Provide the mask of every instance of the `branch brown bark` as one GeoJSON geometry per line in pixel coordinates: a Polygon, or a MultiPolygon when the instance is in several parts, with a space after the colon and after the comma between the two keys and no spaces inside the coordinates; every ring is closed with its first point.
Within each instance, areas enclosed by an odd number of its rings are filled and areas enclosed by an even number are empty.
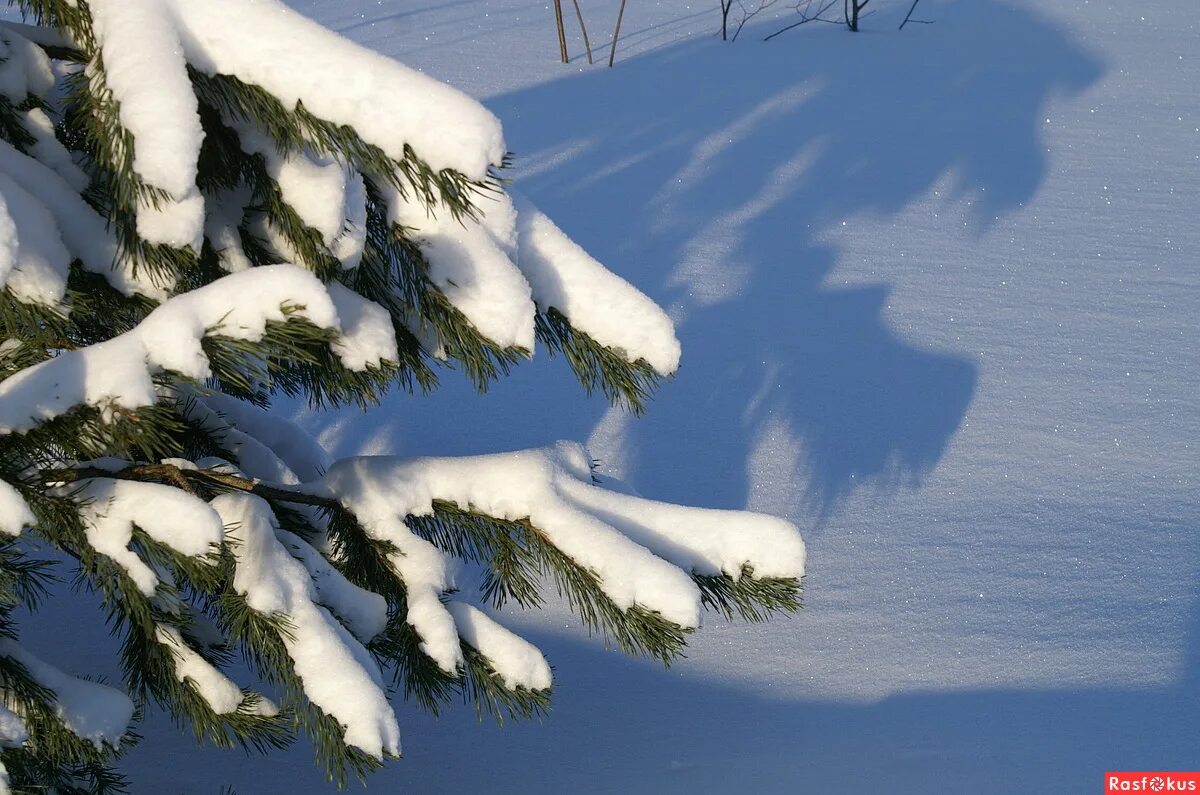
{"type": "Polygon", "coordinates": [[[562,63],[566,64],[569,60],[565,34],[564,21],[561,0],[554,0],[554,7],[557,31],[560,49],[560,54],[562,63]]]}
{"type": "Polygon", "coordinates": [[[169,464],[137,464],[115,471],[92,467],[46,470],[40,471],[40,477],[44,485],[72,483],[91,478],[103,478],[162,483],[176,486],[189,493],[196,494],[195,485],[205,485],[254,494],[268,500],[330,508],[341,507],[337,500],[278,487],[255,480],[210,470],[193,470],[180,468],[169,464]]]}
{"type": "Polygon", "coordinates": [[[621,0],[620,4],[614,33],[611,46],[608,65],[611,69],[615,60],[615,54],[626,3],[626,0],[621,0]]]}
{"type": "Polygon", "coordinates": [[[588,34],[579,3],[579,0],[573,0],[574,6],[580,26],[586,50],[587,57],[589,65],[594,64],[592,51],[588,34]]]}

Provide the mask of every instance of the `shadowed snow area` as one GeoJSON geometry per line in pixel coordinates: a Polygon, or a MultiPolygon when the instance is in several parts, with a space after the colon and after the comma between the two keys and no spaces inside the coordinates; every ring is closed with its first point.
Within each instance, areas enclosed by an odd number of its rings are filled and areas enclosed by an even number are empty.
{"type": "MultiPolygon", "coordinates": [[[[895,30],[909,2],[876,0],[860,34],[811,23],[763,44],[761,38],[791,20],[786,11],[756,21],[732,44],[717,40],[717,2],[629,2],[616,69],[588,66],[573,26],[571,65],[558,64],[551,9],[527,0],[431,0],[427,3],[292,0],[299,10],[361,42],[475,94],[500,117],[516,159],[515,185],[586,249],[669,310],[684,348],[681,370],[637,420],[584,396],[563,363],[540,356],[479,397],[453,372],[431,398],[397,394],[371,413],[310,414],[287,406],[336,453],[474,454],[585,439],[607,474],[652,499],[771,512],[798,522],[810,545],[805,611],[758,627],[711,621],[695,636],[689,658],[669,670],[602,650],[563,608],[507,616],[555,665],[556,708],[544,724],[492,726],[461,708],[436,719],[399,709],[406,758],[370,779],[371,792],[765,792],[1098,792],[1104,770],[1196,769],[1200,744],[1200,530],[1197,318],[1200,314],[1200,24],[1166,0],[922,1],[916,16],[937,22],[895,30]]],[[[127,762],[142,792],[214,793],[226,782],[247,793],[326,792],[306,747],[265,760],[191,750],[159,717],[127,762]]],[[[580,0],[597,50],[607,46],[616,0],[580,0]]]]}

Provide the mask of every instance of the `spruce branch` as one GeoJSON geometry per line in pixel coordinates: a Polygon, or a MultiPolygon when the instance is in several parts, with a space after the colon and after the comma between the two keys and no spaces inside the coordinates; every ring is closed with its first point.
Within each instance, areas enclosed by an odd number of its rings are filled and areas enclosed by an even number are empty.
{"type": "Polygon", "coordinates": [[[565,315],[552,307],[536,315],[536,334],[552,354],[562,354],[589,395],[599,389],[611,403],[624,405],[636,415],[644,413],[647,401],[664,378],[643,359],[630,362],[625,356],[609,347],[600,344],[587,334],[573,327],[565,315]]]}
{"type": "MultiPolygon", "coordinates": [[[[800,607],[800,578],[760,576],[748,564],[737,577],[717,574],[744,553],[764,571],[802,571],[802,563],[772,569],[762,547],[721,536],[723,559],[678,530],[715,533],[713,517],[659,510],[657,523],[605,515],[631,508],[592,491],[568,493],[568,477],[588,485],[585,462],[534,455],[523,517],[491,496],[448,499],[398,503],[390,518],[336,488],[322,451],[291,444],[285,422],[238,415],[237,399],[267,410],[278,394],[305,398],[312,407],[377,404],[395,382],[410,391],[434,389],[440,364],[461,370],[480,391],[533,352],[481,334],[484,321],[459,295],[444,251],[393,219],[396,208],[424,207],[441,226],[453,218],[479,240],[506,253],[538,303],[549,294],[533,260],[517,257],[512,243],[535,228],[523,211],[510,240],[504,214],[484,216],[482,198],[504,191],[508,155],[488,171],[476,155],[424,154],[403,142],[432,140],[403,129],[359,133],[325,97],[284,90],[268,76],[214,56],[196,64],[188,24],[205,25],[194,5],[145,2],[185,44],[170,65],[186,107],[194,94],[200,121],[177,119],[190,132],[162,151],[153,169],[134,156],[144,141],[118,48],[92,20],[117,7],[61,0],[14,0],[43,30],[5,29],[37,43],[56,64],[57,84],[29,88],[39,96],[0,97],[0,140],[64,177],[56,195],[95,222],[95,235],[79,235],[53,197],[21,185],[49,213],[58,279],[52,305],[35,303],[13,282],[0,288],[0,385],[10,410],[0,441],[0,480],[22,536],[0,538],[0,644],[18,650],[17,614],[36,608],[65,561],[75,563],[74,584],[95,594],[114,637],[134,725],[147,708],[161,709],[202,743],[270,752],[306,735],[331,781],[339,785],[379,767],[398,746],[392,730],[377,757],[351,733],[356,716],[313,690],[312,656],[298,653],[317,623],[375,679],[364,648],[408,698],[434,713],[457,698],[499,721],[545,715],[552,696],[548,667],[540,652],[467,603],[451,599],[450,557],[475,562],[483,572],[479,596],[492,606],[540,607],[554,589],[594,632],[625,651],[670,662],[681,655],[699,607],[754,621],[800,607]],[[259,290],[281,284],[288,293],[245,324],[238,308],[186,298],[174,307],[206,308],[193,327],[194,358],[159,356],[179,317],[158,308],[189,292],[246,276],[259,290]],[[146,512],[117,529],[100,527],[104,499],[120,518],[120,494],[157,492],[165,505],[190,504],[203,545],[182,546],[146,512]],[[301,201],[305,175],[283,169],[275,156],[333,162],[355,180],[354,192],[343,189],[340,232],[301,201]],[[155,185],[184,168],[189,209],[206,213],[202,244],[193,212],[186,246],[151,244],[138,220],[163,221],[182,199],[155,185]],[[278,574],[288,598],[268,608],[239,575],[255,581],[278,574]],[[281,708],[228,677],[241,658],[281,708]],[[94,382],[91,373],[138,373],[138,390],[94,382]],[[397,349],[355,370],[361,348],[392,351],[388,323],[397,349]],[[578,521],[594,520],[595,539],[569,534],[573,510],[578,521]],[[245,535],[240,507],[258,510],[255,534],[245,535]],[[140,328],[142,332],[100,352],[88,349],[140,328]],[[45,402],[37,390],[50,383],[68,393],[45,402]],[[638,578],[654,576],[671,587],[642,590],[638,578]],[[474,177],[430,162],[466,163],[474,177]]],[[[29,741],[0,751],[15,792],[124,793],[113,764],[138,735],[132,728],[97,745],[72,733],[52,692],[12,655],[0,652],[0,702],[24,720],[29,741]]],[[[664,315],[645,344],[636,335],[605,335],[604,315],[524,302],[521,317],[553,355],[561,354],[585,388],[640,413],[672,364],[661,353],[676,342],[664,315]],[[631,350],[601,344],[599,338],[627,340],[631,350]]],[[[588,309],[607,306],[609,294],[650,302],[627,285],[604,282],[601,265],[556,257],[574,251],[562,235],[533,250],[552,274],[576,276],[561,306],[604,292],[588,309]]],[[[489,114],[465,106],[452,120],[477,120],[485,139],[499,141],[489,114]]],[[[394,720],[382,689],[368,688],[377,719],[394,720]]],[[[30,57],[46,75],[42,54],[20,42],[9,57],[30,57]]],[[[425,477],[420,465],[397,460],[401,474],[425,477]]]]}
{"type": "Polygon", "coordinates": [[[85,466],[74,468],[44,470],[39,474],[43,485],[52,486],[74,483],[91,478],[108,478],[175,485],[183,482],[193,494],[198,486],[218,493],[225,491],[237,491],[254,494],[270,501],[279,501],[332,509],[341,507],[339,503],[333,499],[275,486],[251,479],[214,470],[184,469],[174,464],[135,464],[115,471],[85,466]]]}
{"type": "Polygon", "coordinates": [[[208,75],[193,69],[188,69],[200,102],[215,109],[225,117],[257,126],[286,151],[299,151],[306,147],[323,156],[343,158],[360,173],[385,179],[404,195],[414,197],[429,207],[444,207],[456,217],[470,217],[474,215],[473,195],[494,188],[491,182],[474,180],[452,169],[434,170],[409,147],[405,145],[403,158],[397,159],[389,156],[378,147],[365,141],[350,127],[329,122],[309,112],[300,101],[290,110],[266,90],[226,75],[208,75]]]}

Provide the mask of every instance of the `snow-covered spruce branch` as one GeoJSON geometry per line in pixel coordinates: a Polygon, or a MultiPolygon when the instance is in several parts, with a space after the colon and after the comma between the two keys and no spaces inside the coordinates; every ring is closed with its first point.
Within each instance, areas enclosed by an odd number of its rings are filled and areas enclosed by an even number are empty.
{"type": "Polygon", "coordinates": [[[46,486],[59,486],[99,478],[171,485],[193,495],[204,489],[235,491],[251,494],[267,500],[318,507],[334,510],[343,507],[336,499],[287,488],[219,469],[201,469],[170,463],[148,464],[131,464],[114,469],[111,461],[104,467],[81,465],[70,468],[41,470],[37,477],[46,486]]]}
{"type": "Polygon", "coordinates": [[[551,675],[542,653],[474,605],[538,607],[551,591],[561,594],[589,627],[625,650],[671,661],[707,609],[752,620],[798,607],[805,547],[791,524],[770,517],[667,505],[607,491],[592,483],[587,458],[577,445],[466,459],[355,458],[335,462],[297,426],[270,411],[277,394],[305,398],[312,407],[377,403],[396,382],[409,391],[433,389],[444,366],[459,369],[481,389],[542,346],[563,357],[585,387],[640,412],[653,389],[679,367],[680,348],[665,312],[601,265],[499,179],[508,157],[498,121],[469,97],[321,28],[276,0],[18,0],[30,25],[0,25],[0,791],[111,792],[122,784],[112,764],[135,737],[136,716],[157,705],[204,742],[269,750],[306,735],[333,781],[364,774],[401,750],[389,693],[393,687],[432,710],[458,697],[494,715],[538,715],[549,705],[551,675]],[[101,601],[119,644],[120,686],[100,685],[66,672],[71,649],[29,650],[19,640],[16,615],[32,610],[66,560],[101,601]],[[469,561],[483,573],[478,589],[457,590],[455,561],[469,561]]]}
{"type": "MultiPolygon", "coordinates": [[[[543,709],[551,674],[539,651],[466,603],[444,601],[455,586],[450,556],[486,563],[491,578],[482,592],[497,607],[511,597],[528,608],[540,604],[544,579],[550,578],[588,625],[629,650],[670,660],[679,654],[704,605],[756,619],[775,609],[795,609],[804,563],[804,546],[789,524],[767,517],[673,506],[608,491],[593,485],[587,457],[578,446],[560,445],[551,449],[462,459],[361,458],[338,461],[318,480],[302,484],[269,484],[232,472],[228,465],[200,469],[186,461],[131,465],[117,462],[40,472],[42,484],[89,505],[84,520],[88,545],[115,563],[150,602],[163,599],[156,571],[130,548],[134,526],[180,555],[210,554],[222,521],[233,566],[232,591],[244,598],[224,603],[235,615],[216,619],[233,636],[283,663],[291,710],[309,708],[312,724],[328,734],[344,726],[342,764],[368,765],[371,758],[399,752],[393,718],[380,686],[376,662],[394,665],[408,693],[433,706],[460,687],[469,686],[478,707],[526,714],[543,709]],[[320,507],[329,520],[286,531],[271,505],[320,507]],[[345,656],[328,655],[330,631],[351,648],[345,656]],[[188,502],[201,524],[179,522],[188,502]],[[173,516],[169,532],[155,517],[173,516]],[[272,636],[271,620],[287,621],[272,636]]],[[[165,638],[185,655],[183,662],[212,680],[193,677],[203,701],[215,715],[237,714],[245,696],[174,630],[148,617],[140,620],[161,645],[165,638]]],[[[263,676],[276,667],[260,665],[263,676]]]]}
{"type": "MultiPolygon", "coordinates": [[[[443,553],[492,564],[484,593],[499,607],[511,598],[527,607],[539,604],[537,576],[560,570],[559,588],[593,605],[588,611],[597,630],[612,631],[629,651],[651,651],[669,661],[680,649],[638,643],[612,616],[639,606],[686,630],[698,626],[700,603],[755,619],[765,611],[794,607],[804,566],[804,546],[789,524],[768,517],[674,506],[604,490],[593,484],[583,449],[566,443],[546,450],[461,459],[358,458],[339,461],[320,479],[306,484],[272,484],[228,471],[228,467],[203,469],[174,463],[85,466],[39,472],[43,484],[56,487],[100,478],[172,485],[194,496],[238,491],[274,503],[316,507],[350,520],[351,529],[325,523],[336,544],[354,543],[337,537],[353,533],[361,540],[379,542],[387,557],[381,568],[400,572],[414,565],[395,556],[421,558],[427,541],[443,553]],[[739,521],[745,528],[737,535],[722,532],[726,522],[739,521]],[[687,585],[671,567],[687,573],[693,582],[687,585]]],[[[417,580],[441,594],[449,587],[443,563],[437,563],[416,580],[400,573],[411,609],[417,580]]],[[[448,647],[430,655],[449,674],[462,663],[448,647]]]]}

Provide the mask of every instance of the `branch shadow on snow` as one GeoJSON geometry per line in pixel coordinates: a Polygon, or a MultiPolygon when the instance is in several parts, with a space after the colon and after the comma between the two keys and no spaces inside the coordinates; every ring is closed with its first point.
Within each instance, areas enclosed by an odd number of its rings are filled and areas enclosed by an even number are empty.
{"type": "Polygon", "coordinates": [[[436,721],[416,715],[403,715],[410,756],[386,780],[433,792],[466,791],[485,779],[494,793],[615,792],[693,793],[697,792],[832,793],[968,791],[978,793],[1044,792],[1087,793],[1099,791],[1105,770],[1193,770],[1200,732],[1194,709],[1200,696],[1200,611],[1194,603],[1186,635],[1163,639],[1169,645],[1184,643],[1179,678],[1161,687],[1097,686],[973,689],[904,693],[870,703],[770,697],[647,664],[614,663],[614,654],[561,636],[532,638],[556,665],[556,707],[544,724],[478,725],[463,711],[436,721]],[[459,761],[434,772],[447,755],[459,761]]]}
{"type": "Polygon", "coordinates": [[[854,36],[825,25],[763,45],[747,32],[736,46],[698,39],[627,60],[614,70],[595,70],[493,99],[488,103],[505,122],[507,138],[518,151],[518,185],[587,248],[674,311],[684,349],[684,368],[628,435],[642,491],[657,497],[691,499],[701,492],[733,507],[746,504],[747,491],[729,482],[727,466],[713,468],[711,483],[694,470],[683,484],[677,463],[712,456],[734,467],[751,459],[772,415],[786,422],[804,484],[800,507],[824,517],[858,484],[888,488],[917,481],[936,465],[967,411],[977,383],[978,365],[961,353],[925,349],[894,333],[885,316],[888,270],[900,262],[873,262],[881,283],[843,288],[825,284],[846,250],[827,233],[853,234],[856,218],[893,216],[937,187],[950,185],[950,198],[970,197],[977,227],[1031,198],[1045,175],[1046,157],[1039,130],[1048,98],[1084,89],[1100,75],[1100,65],[1061,31],[1023,10],[987,1],[935,6],[939,24],[897,34],[886,19],[873,25],[881,31],[854,36]]]}
{"type": "MultiPolygon", "coordinates": [[[[628,435],[649,497],[744,505],[746,490],[717,475],[750,459],[772,413],[784,417],[803,448],[811,508],[826,514],[859,483],[894,486],[931,471],[962,421],[976,387],[979,365],[958,352],[923,349],[895,333],[885,319],[889,262],[874,263],[882,284],[838,289],[824,283],[846,250],[822,231],[866,215],[892,216],[949,178],[955,192],[972,196],[978,225],[1032,198],[1047,171],[1039,130],[1044,102],[1060,93],[1081,91],[1098,78],[1101,66],[1060,31],[1029,13],[986,0],[936,6],[927,0],[922,12],[939,23],[894,34],[881,13],[870,25],[889,33],[851,35],[824,27],[759,46],[750,29],[735,48],[698,40],[491,101],[530,166],[518,185],[590,249],[675,311],[685,349],[685,369],[628,435]],[[689,466],[697,457],[713,457],[715,465],[689,466]]],[[[1062,686],[1022,686],[1022,660],[996,660],[1010,682],[998,687],[912,692],[860,704],[806,697],[798,684],[784,698],[704,679],[686,664],[666,672],[557,631],[527,632],[556,667],[556,707],[545,723],[480,724],[463,708],[436,719],[405,708],[400,715],[407,757],[370,781],[371,791],[538,793],[577,792],[1095,792],[1105,770],[1190,769],[1200,742],[1200,611],[1193,602],[1187,633],[1163,635],[1164,648],[1182,646],[1179,676],[1162,685],[1070,684],[1100,669],[1055,672],[1062,686]]],[[[407,408],[332,434],[348,454],[402,446],[453,455],[578,437],[604,413],[597,399],[573,416],[562,409],[575,394],[561,363],[524,366],[479,404],[468,388],[451,382],[428,403],[401,398],[407,408]],[[488,424],[447,433],[468,410],[488,424]]],[[[219,782],[254,781],[260,793],[324,792],[305,745],[263,760],[222,753],[215,765],[162,770],[163,743],[191,748],[187,737],[148,731],[157,748],[136,749],[129,762],[156,791],[211,792],[219,782]]],[[[870,681],[869,659],[847,656],[844,676],[870,681]]],[[[1098,636],[1074,652],[1104,654],[1105,639],[1098,636]]],[[[801,683],[809,672],[798,659],[793,674],[801,683]]],[[[913,668],[939,664],[940,659],[912,659],[913,668]]],[[[1119,636],[1129,629],[1105,622],[1103,629],[1119,636]]],[[[1025,645],[1032,665],[1040,649],[1025,645]]]]}
{"type": "MultiPolygon", "coordinates": [[[[438,719],[407,706],[399,710],[405,757],[368,779],[368,791],[423,793],[671,793],[724,792],[785,793],[945,792],[1000,793],[1025,792],[1090,793],[1099,791],[1105,770],[1193,770],[1200,732],[1194,709],[1200,695],[1200,610],[1193,604],[1189,628],[1163,643],[1183,642],[1180,676],[1163,686],[1075,686],[1032,688],[982,688],[903,693],[874,702],[856,703],[754,693],[680,669],[666,670],[652,662],[635,662],[572,634],[527,632],[555,666],[555,707],[543,722],[478,722],[468,707],[453,707],[438,719]]],[[[137,791],[176,792],[187,795],[216,792],[220,784],[238,783],[257,795],[334,792],[311,763],[308,743],[267,756],[195,749],[191,737],[155,714],[145,732],[149,740],[134,749],[127,761],[137,791]],[[190,761],[186,766],[162,765],[175,754],[190,761]]]]}

